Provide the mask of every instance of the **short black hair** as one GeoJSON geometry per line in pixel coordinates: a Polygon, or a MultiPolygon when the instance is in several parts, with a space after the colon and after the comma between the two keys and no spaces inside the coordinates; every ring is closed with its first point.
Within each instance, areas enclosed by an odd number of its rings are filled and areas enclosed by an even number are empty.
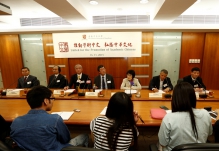
{"type": "Polygon", "coordinates": [[[127,76],[127,74],[131,74],[132,76],[132,80],[135,76],[135,71],[133,70],[128,70],[126,74],[127,76]]]}
{"type": "Polygon", "coordinates": [[[97,68],[98,73],[100,70],[100,68],[105,67],[103,65],[99,65],[97,68]]]}
{"type": "Polygon", "coordinates": [[[28,103],[31,108],[32,109],[37,108],[42,106],[42,101],[43,103],[45,98],[50,99],[51,95],[52,95],[52,91],[46,87],[44,86],[36,86],[34,87],[30,90],[28,92],[26,98],[28,103]]]}
{"type": "Polygon", "coordinates": [[[24,67],[20,70],[27,69],[29,71],[30,71],[28,67],[24,67]]]}
{"type": "Polygon", "coordinates": [[[197,67],[195,67],[191,69],[191,72],[195,71],[199,71],[200,73],[200,69],[197,67]]]}

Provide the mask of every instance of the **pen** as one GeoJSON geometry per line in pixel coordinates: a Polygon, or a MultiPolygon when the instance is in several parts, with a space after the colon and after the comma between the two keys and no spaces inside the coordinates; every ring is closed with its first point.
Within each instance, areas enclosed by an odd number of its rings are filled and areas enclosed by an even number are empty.
{"type": "Polygon", "coordinates": [[[142,123],[145,124],[142,118],[140,117],[142,116],[138,116],[142,123]]]}

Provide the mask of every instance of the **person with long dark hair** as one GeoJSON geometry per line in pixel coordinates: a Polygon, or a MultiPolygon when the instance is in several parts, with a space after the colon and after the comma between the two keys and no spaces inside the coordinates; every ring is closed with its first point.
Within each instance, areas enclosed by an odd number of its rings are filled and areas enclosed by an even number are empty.
{"type": "Polygon", "coordinates": [[[208,112],[204,109],[196,109],[196,97],[195,92],[191,84],[190,84],[186,82],[181,82],[174,87],[173,94],[171,104],[172,109],[172,113],[170,113],[166,114],[162,121],[158,135],[159,139],[159,142],[162,147],[163,151],[170,151],[176,146],[181,145],[179,144],[198,143],[206,143],[208,136],[212,134],[212,127],[211,118],[208,112]]]}
{"type": "Polygon", "coordinates": [[[91,131],[94,137],[94,148],[108,150],[129,150],[133,143],[133,148],[137,145],[137,141],[138,131],[136,126],[136,122],[138,121],[139,116],[137,112],[133,110],[133,103],[130,98],[126,93],[122,92],[117,92],[110,98],[106,112],[106,116],[99,116],[93,120],[91,121],[90,126],[91,131]]]}

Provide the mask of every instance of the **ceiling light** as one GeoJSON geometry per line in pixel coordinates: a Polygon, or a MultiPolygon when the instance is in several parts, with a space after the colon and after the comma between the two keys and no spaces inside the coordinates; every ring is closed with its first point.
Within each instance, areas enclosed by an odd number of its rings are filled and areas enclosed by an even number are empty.
{"type": "Polygon", "coordinates": [[[140,0],[140,3],[143,4],[150,2],[147,0],[140,0]]]}
{"type": "Polygon", "coordinates": [[[94,0],[90,0],[89,4],[90,3],[92,5],[97,5],[98,3],[98,2],[94,0]]]}

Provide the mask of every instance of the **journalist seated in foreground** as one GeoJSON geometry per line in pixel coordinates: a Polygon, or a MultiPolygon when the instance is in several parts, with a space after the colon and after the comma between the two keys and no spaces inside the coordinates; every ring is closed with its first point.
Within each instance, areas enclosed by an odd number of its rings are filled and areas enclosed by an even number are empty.
{"type": "Polygon", "coordinates": [[[137,131],[136,122],[138,121],[139,117],[138,112],[133,110],[133,103],[129,96],[126,93],[122,92],[116,92],[110,99],[107,108],[105,116],[99,116],[92,120],[90,124],[90,128],[92,133],[91,138],[95,137],[94,138],[94,148],[108,150],[128,150],[132,148],[136,147],[137,143],[138,129],[137,131]]]}
{"type": "Polygon", "coordinates": [[[127,78],[124,78],[122,83],[120,89],[134,89],[138,90],[136,89],[141,89],[141,85],[138,79],[136,78],[135,77],[135,71],[133,70],[128,70],[126,74],[127,76],[127,78]]]}
{"type": "Polygon", "coordinates": [[[17,143],[20,148],[31,151],[37,151],[41,150],[48,151],[57,151],[63,148],[71,145],[76,146],[80,145],[88,147],[89,137],[87,134],[82,134],[72,139],[70,137],[70,133],[67,127],[64,123],[62,117],[57,114],[50,114],[46,112],[52,109],[54,101],[54,98],[52,94],[52,91],[47,88],[43,86],[36,86],[31,89],[27,94],[27,101],[31,109],[28,113],[22,116],[18,117],[12,122],[11,127],[11,132],[10,134],[12,139],[17,143]]]}
{"type": "Polygon", "coordinates": [[[186,82],[181,82],[174,87],[171,104],[172,109],[172,113],[170,113],[166,114],[162,121],[159,131],[158,135],[159,141],[160,147],[159,145],[160,150],[167,151],[171,151],[174,147],[182,144],[195,143],[206,143],[208,136],[212,134],[212,125],[211,118],[208,112],[204,109],[196,109],[196,97],[195,92],[191,84],[190,84],[186,82]]]}
{"type": "Polygon", "coordinates": [[[156,76],[154,76],[151,80],[149,84],[149,89],[155,92],[158,92],[160,90],[164,90],[162,91],[167,92],[173,89],[173,86],[169,77],[167,77],[168,73],[169,72],[165,69],[163,69],[160,71],[160,75],[156,76]]]}

